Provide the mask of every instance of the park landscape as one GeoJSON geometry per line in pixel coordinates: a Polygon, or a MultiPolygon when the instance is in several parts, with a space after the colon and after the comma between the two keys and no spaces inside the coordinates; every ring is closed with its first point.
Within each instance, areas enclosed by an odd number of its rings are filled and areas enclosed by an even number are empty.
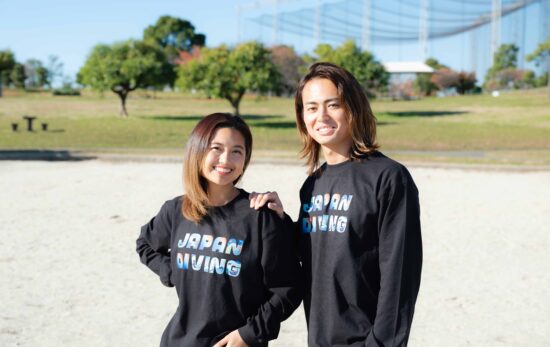
{"type": "MultiPolygon", "coordinates": [[[[378,121],[378,138],[383,150],[393,152],[400,158],[417,162],[546,166],[550,164],[550,103],[542,88],[528,91],[511,91],[496,97],[489,95],[474,95],[440,98],[427,98],[411,101],[373,100],[372,106],[378,121]]],[[[31,149],[84,151],[98,153],[122,153],[147,154],[153,151],[162,154],[178,155],[185,143],[187,135],[199,118],[213,112],[232,112],[227,101],[171,92],[138,91],[128,100],[129,118],[117,117],[118,102],[114,96],[107,94],[101,96],[92,92],[79,97],[53,96],[48,93],[35,93],[29,94],[6,91],[6,96],[0,99],[0,118],[3,124],[0,130],[0,149],[31,149]],[[25,115],[37,116],[33,132],[26,131],[25,115]],[[40,122],[48,123],[49,131],[40,131],[40,122]],[[12,131],[10,123],[19,123],[18,131],[12,131]]],[[[273,155],[294,158],[301,144],[296,131],[292,98],[247,95],[242,102],[242,115],[251,126],[255,137],[255,150],[264,153],[273,151],[273,155]]]]}
{"type": "MultiPolygon", "coordinates": [[[[0,192],[0,276],[5,279],[1,285],[0,346],[155,346],[177,303],[176,296],[140,264],[134,249],[140,226],[156,213],[162,202],[182,193],[181,160],[187,136],[199,118],[214,112],[236,112],[250,124],[254,138],[253,161],[240,186],[249,191],[277,190],[289,214],[296,219],[299,206],[297,193],[307,173],[298,154],[301,146],[295,124],[292,92],[274,87],[272,81],[289,81],[280,75],[256,84],[236,84],[240,89],[230,95],[214,84],[219,68],[205,74],[192,74],[193,64],[201,65],[197,53],[188,45],[183,65],[155,82],[131,85],[140,73],[165,66],[153,64],[146,69],[133,69],[125,82],[99,71],[90,74],[105,74],[100,84],[85,72],[96,64],[84,64],[76,83],[63,86],[67,92],[53,93],[54,87],[17,87],[14,79],[4,87],[0,101],[0,192]],[[33,131],[28,131],[25,116],[35,117],[33,131]]],[[[372,107],[378,121],[378,140],[382,152],[406,164],[420,191],[424,253],[423,277],[410,340],[410,346],[547,346],[550,341],[548,259],[550,212],[550,102],[546,86],[529,84],[514,64],[514,46],[503,47],[504,63],[487,76],[492,84],[451,93],[463,87],[433,84],[429,87],[448,91],[435,97],[436,90],[419,90],[405,99],[395,98],[382,91],[389,79],[371,54],[348,42],[338,47],[320,46],[314,56],[300,57],[302,67],[320,58],[340,63],[352,60],[374,65],[376,73],[363,81],[371,94],[372,107]],[[511,84],[502,76],[520,77],[511,84]]],[[[238,47],[222,46],[201,50],[206,63],[196,71],[217,67],[236,50],[251,58],[249,75],[256,76],[257,60],[275,70],[275,64],[261,60],[271,55],[260,43],[247,43],[238,47]]],[[[279,338],[270,345],[277,347],[306,346],[306,327],[301,308],[283,324],[279,338]]],[[[93,63],[107,58],[99,55],[109,51],[155,52],[159,57],[173,55],[173,48],[126,41],[92,48],[93,63]]],[[[431,61],[449,81],[461,74],[431,61]]],[[[357,74],[365,75],[359,66],[349,67],[357,74]]],[[[177,27],[182,21],[164,19],[177,27]]],[[[200,35],[192,42],[205,44],[200,35]]]]}

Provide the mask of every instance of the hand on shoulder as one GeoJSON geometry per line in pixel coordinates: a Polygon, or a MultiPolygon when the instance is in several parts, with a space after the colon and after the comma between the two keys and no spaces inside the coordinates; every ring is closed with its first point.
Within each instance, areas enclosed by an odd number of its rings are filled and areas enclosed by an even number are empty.
{"type": "Polygon", "coordinates": [[[284,210],[283,205],[277,193],[267,191],[269,192],[261,193],[251,192],[249,196],[250,203],[250,207],[257,210],[266,205],[270,209],[276,212],[281,219],[285,218],[284,217],[284,210]]]}

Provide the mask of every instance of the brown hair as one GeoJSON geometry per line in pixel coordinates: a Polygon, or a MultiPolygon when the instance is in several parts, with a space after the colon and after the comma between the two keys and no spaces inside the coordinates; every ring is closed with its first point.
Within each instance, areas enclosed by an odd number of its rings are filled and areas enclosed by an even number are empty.
{"type": "MultiPolygon", "coordinates": [[[[184,160],[183,181],[186,193],[182,205],[182,213],[184,217],[197,223],[199,223],[206,214],[209,206],[209,202],[207,192],[207,182],[202,173],[202,167],[211,142],[217,130],[221,128],[231,128],[240,132],[245,141],[245,161],[243,169],[243,174],[246,169],[250,161],[252,150],[252,136],[249,127],[240,117],[225,113],[214,113],[205,117],[195,126],[188,139],[185,151],[184,160]]],[[[236,184],[242,176],[242,174],[232,183],[236,184]]]]}
{"type": "Polygon", "coordinates": [[[308,173],[311,174],[319,167],[319,158],[321,146],[307,133],[307,129],[303,119],[303,112],[304,108],[302,96],[303,89],[308,82],[316,78],[329,80],[336,86],[340,98],[347,112],[348,120],[352,141],[352,146],[349,155],[352,160],[357,160],[376,151],[379,146],[376,143],[376,119],[372,111],[366,94],[360,84],[352,74],[340,66],[331,63],[323,62],[313,64],[310,68],[308,72],[300,81],[295,96],[296,123],[303,143],[303,147],[300,153],[302,158],[307,158],[308,173]]]}

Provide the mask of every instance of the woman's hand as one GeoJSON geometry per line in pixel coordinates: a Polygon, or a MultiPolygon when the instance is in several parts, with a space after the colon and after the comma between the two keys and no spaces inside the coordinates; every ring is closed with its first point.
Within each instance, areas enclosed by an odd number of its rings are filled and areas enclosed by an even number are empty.
{"type": "Polygon", "coordinates": [[[284,209],[281,201],[276,192],[271,192],[259,193],[251,192],[249,196],[250,203],[250,207],[257,210],[267,204],[268,208],[276,212],[282,220],[284,217],[284,209]]]}
{"type": "Polygon", "coordinates": [[[238,331],[239,330],[234,330],[223,338],[223,339],[216,343],[213,347],[248,347],[248,346],[241,337],[238,331]]]}

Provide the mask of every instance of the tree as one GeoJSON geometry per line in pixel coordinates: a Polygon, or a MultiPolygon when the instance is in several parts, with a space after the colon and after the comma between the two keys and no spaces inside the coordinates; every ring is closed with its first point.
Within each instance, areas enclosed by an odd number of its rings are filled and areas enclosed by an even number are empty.
{"type": "Polygon", "coordinates": [[[247,91],[263,94],[270,92],[278,92],[280,88],[280,75],[272,60],[270,52],[261,44],[256,42],[247,42],[230,49],[224,45],[210,49],[206,48],[201,51],[201,58],[189,61],[179,67],[177,85],[186,90],[200,90],[208,96],[224,98],[230,102],[236,115],[240,114],[239,109],[240,101],[247,91]]]}
{"type": "Polygon", "coordinates": [[[33,89],[38,88],[42,88],[47,85],[49,85],[48,76],[48,72],[41,61],[37,59],[29,59],[25,64],[25,73],[27,78],[25,83],[27,87],[33,89]]]}
{"type": "Polygon", "coordinates": [[[362,85],[365,90],[370,96],[374,96],[378,92],[384,90],[388,85],[389,75],[385,70],[382,64],[375,60],[373,54],[367,51],[361,51],[352,40],[348,40],[338,47],[334,48],[327,44],[319,44],[313,52],[317,55],[316,60],[330,62],[341,66],[353,74],[362,85]]]}
{"type": "Polygon", "coordinates": [[[110,45],[100,44],[94,47],[83,67],[79,71],[77,79],[79,83],[100,91],[110,90],[120,97],[120,113],[121,117],[127,117],[126,102],[128,94],[137,89],[167,84],[166,67],[166,57],[163,51],[152,45],[139,41],[130,40],[110,45]]]}
{"type": "Polygon", "coordinates": [[[547,40],[539,44],[539,45],[535,51],[527,56],[526,59],[529,61],[536,61],[537,65],[542,64],[545,60],[546,64],[546,74],[548,98],[550,98],[550,37],[548,37],[547,40]]]}
{"type": "Polygon", "coordinates": [[[48,61],[46,69],[47,69],[48,73],[48,87],[49,85],[50,89],[57,79],[57,78],[61,78],[63,74],[63,63],[61,62],[60,61],[58,57],[54,55],[50,55],[49,57],[48,55],[48,61]]]}
{"type": "Polygon", "coordinates": [[[497,76],[499,72],[509,69],[515,69],[517,66],[517,54],[519,49],[516,45],[512,44],[502,44],[494,54],[494,62],[492,66],[488,71],[485,77],[485,86],[494,85],[498,87],[506,87],[506,85],[500,85],[498,81],[494,81],[497,76]]]}
{"type": "Polygon", "coordinates": [[[37,80],[37,83],[38,87],[43,88],[46,86],[50,86],[52,84],[49,80],[49,73],[47,69],[43,66],[39,66],[35,71],[37,80]]]}
{"type": "Polygon", "coordinates": [[[177,74],[175,68],[181,51],[191,52],[194,47],[201,47],[205,45],[206,38],[204,34],[196,33],[194,27],[189,21],[174,17],[168,16],[161,16],[154,25],[149,26],[144,30],[143,39],[146,42],[161,47],[165,54],[170,65],[165,67],[169,68],[166,72],[169,77],[169,84],[173,87],[177,74]]]}
{"type": "Polygon", "coordinates": [[[453,88],[457,86],[459,77],[456,72],[449,68],[442,68],[437,71],[432,77],[431,81],[440,89],[443,90],[453,88]]]}
{"type": "Polygon", "coordinates": [[[457,92],[462,95],[469,91],[474,89],[477,81],[477,80],[474,72],[469,73],[462,71],[458,73],[456,87],[457,92]]]}
{"type": "Polygon", "coordinates": [[[458,94],[464,94],[469,91],[475,89],[476,78],[475,73],[468,73],[463,71],[457,72],[449,68],[441,68],[433,75],[431,80],[438,88],[443,90],[446,89],[454,88],[458,94]]]}
{"type": "Polygon", "coordinates": [[[293,48],[285,45],[278,45],[270,48],[273,63],[274,63],[282,77],[281,86],[281,90],[283,94],[290,95],[294,93],[300,80],[301,76],[300,68],[306,65],[305,64],[304,60],[295,52],[293,48]]]}
{"type": "MultiPolygon", "coordinates": [[[[431,96],[435,91],[439,90],[438,86],[432,81],[433,74],[426,73],[428,74],[418,74],[415,80],[414,84],[414,88],[422,94],[426,96],[431,96]]],[[[441,69],[448,69],[448,67],[440,63],[434,58],[428,58],[425,62],[425,64],[433,68],[436,72],[441,69]]]]}
{"type": "Polygon", "coordinates": [[[6,74],[8,71],[12,70],[15,64],[15,59],[13,53],[9,50],[3,50],[5,51],[0,51],[0,97],[2,97],[2,90],[3,78],[6,74]]]}
{"type": "Polygon", "coordinates": [[[19,88],[20,89],[25,88],[25,81],[27,77],[25,71],[25,67],[24,65],[16,62],[11,72],[10,77],[12,83],[15,88],[19,88]]]}

